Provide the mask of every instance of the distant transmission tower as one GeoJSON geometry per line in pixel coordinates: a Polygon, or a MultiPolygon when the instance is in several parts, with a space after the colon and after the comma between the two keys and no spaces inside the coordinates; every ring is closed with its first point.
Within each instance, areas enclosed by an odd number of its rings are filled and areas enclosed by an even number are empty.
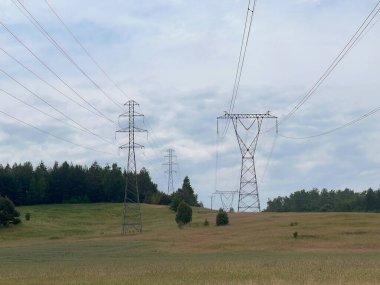
{"type": "Polygon", "coordinates": [[[234,200],[235,194],[239,193],[237,192],[239,191],[220,191],[216,190],[216,192],[212,194],[214,195],[218,195],[220,196],[220,200],[222,204],[222,209],[227,212],[230,212],[232,208],[234,200]]]}
{"type": "Polygon", "coordinates": [[[241,154],[241,167],[239,192],[238,207],[238,212],[255,211],[261,212],[258,187],[255,164],[255,153],[261,129],[262,125],[264,119],[277,119],[277,117],[270,115],[269,111],[264,114],[230,114],[226,112],[223,116],[218,117],[217,120],[222,119],[226,119],[232,121],[239,146],[241,154]],[[255,137],[251,140],[246,142],[239,133],[239,125],[246,131],[250,131],[254,126],[256,128],[255,137]]]}
{"type": "Polygon", "coordinates": [[[177,165],[177,163],[173,162],[173,158],[177,158],[176,157],[174,154],[174,149],[169,149],[165,152],[167,152],[167,155],[164,157],[168,159],[168,162],[164,164],[164,165],[168,166],[168,170],[164,172],[167,173],[168,173],[168,184],[167,193],[169,194],[174,193],[173,173],[173,172],[177,172],[173,170],[173,165],[177,165]]]}
{"type": "Polygon", "coordinates": [[[130,233],[141,232],[142,230],[142,225],[137,177],[136,165],[135,148],[143,148],[142,145],[135,143],[135,133],[142,132],[146,132],[146,131],[135,126],[135,118],[144,116],[136,111],[135,108],[139,104],[131,99],[123,105],[127,107],[125,112],[119,116],[119,125],[120,129],[115,132],[128,133],[128,143],[120,146],[119,149],[128,149],[127,173],[126,178],[123,213],[122,230],[123,235],[130,233]]]}

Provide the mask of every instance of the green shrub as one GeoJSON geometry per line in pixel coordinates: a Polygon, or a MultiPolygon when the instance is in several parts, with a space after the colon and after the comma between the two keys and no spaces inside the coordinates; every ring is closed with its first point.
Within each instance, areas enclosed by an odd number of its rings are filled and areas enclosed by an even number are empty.
{"type": "Polygon", "coordinates": [[[180,204],[183,200],[177,193],[173,193],[171,199],[171,203],[170,201],[169,207],[172,211],[177,212],[177,210],[180,204]]]}
{"type": "Polygon", "coordinates": [[[15,225],[16,225],[20,223],[21,223],[21,219],[19,218],[14,218],[11,223],[15,225]]]}
{"type": "Polygon", "coordinates": [[[192,221],[192,210],[190,206],[185,202],[182,201],[178,206],[175,220],[177,223],[177,224],[181,225],[189,223],[192,221]]]}
{"type": "Polygon", "coordinates": [[[31,216],[31,215],[29,212],[25,214],[25,220],[28,221],[30,220],[31,216]]]}
{"type": "Polygon", "coordinates": [[[294,232],[293,234],[293,238],[295,238],[295,240],[298,236],[298,232],[294,232]]]}
{"type": "Polygon", "coordinates": [[[7,226],[10,224],[17,224],[21,222],[19,218],[20,214],[15,208],[14,204],[13,203],[9,198],[0,196],[0,226],[7,226]]]}
{"type": "Polygon", "coordinates": [[[209,222],[206,218],[203,224],[205,226],[209,226],[209,222]]]}
{"type": "Polygon", "coordinates": [[[223,209],[219,209],[217,213],[216,220],[216,225],[218,226],[225,225],[229,224],[229,220],[227,212],[226,213],[223,209]]]}

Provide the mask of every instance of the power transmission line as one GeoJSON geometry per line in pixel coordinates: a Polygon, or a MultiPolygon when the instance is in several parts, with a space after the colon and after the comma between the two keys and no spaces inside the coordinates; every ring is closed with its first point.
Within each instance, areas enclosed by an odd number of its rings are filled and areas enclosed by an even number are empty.
{"type": "Polygon", "coordinates": [[[97,112],[105,119],[112,123],[116,122],[109,118],[105,115],[88,101],[84,98],[74,89],[65,81],[51,68],[40,58],[18,37],[11,30],[1,21],[0,20],[0,25],[18,42],[37,60],[47,69],[62,83],[72,91],[83,101],[87,104],[97,112]]]}
{"type": "Polygon", "coordinates": [[[76,36],[75,35],[68,26],[63,20],[52,6],[48,1],[49,0],[45,0],[45,2],[49,8],[52,13],[56,16],[59,21],[75,41],[96,66],[104,75],[121,93],[125,95],[126,99],[129,96],[120,87],[111,77],[105,70],[95,59],[76,36]]]}
{"type": "Polygon", "coordinates": [[[76,143],[56,135],[51,133],[31,124],[26,122],[11,115],[1,110],[0,109],[0,113],[10,118],[19,122],[20,123],[39,131],[40,132],[53,137],[57,139],[73,145],[78,147],[82,148],[96,152],[110,155],[114,155],[114,154],[107,152],[99,150],[89,147],[76,143]]]}
{"type": "Polygon", "coordinates": [[[351,126],[363,120],[372,115],[373,115],[379,111],[380,111],[380,106],[379,106],[366,113],[359,117],[344,124],[340,126],[321,133],[309,136],[301,137],[296,137],[280,134],[278,135],[284,138],[298,140],[302,140],[311,139],[327,135],[335,132],[340,130],[351,126]]]}
{"type": "Polygon", "coordinates": [[[309,98],[313,95],[326,79],[334,70],[337,66],[352,49],[358,41],[362,39],[362,34],[366,31],[368,27],[379,13],[380,11],[380,1],[378,1],[374,8],[373,8],[369,14],[353,35],[345,46],[322,75],[312,87],[301,100],[297,103],[293,109],[280,120],[279,123],[280,124],[290,119],[309,98]]]}
{"type": "MultiPolygon", "coordinates": [[[[82,131],[84,131],[93,135],[97,137],[110,144],[114,144],[113,143],[93,132],[70,117],[55,107],[50,103],[36,93],[31,90],[19,81],[2,69],[0,67],[0,72],[1,72],[13,81],[22,87],[35,97],[54,110],[73,123],[77,126],[76,128],[82,131]]],[[[42,113],[46,114],[45,112],[41,112],[41,110],[34,108],[42,113]]],[[[65,121],[55,118],[56,119],[62,122],[64,122],[65,121]]],[[[11,97],[15,98],[14,96],[11,97]]],[[[29,104],[26,105],[30,106],[29,104]]],[[[53,116],[48,115],[51,117],[53,116]]]]}
{"type": "Polygon", "coordinates": [[[105,118],[97,112],[96,112],[81,104],[76,101],[69,96],[64,93],[53,85],[48,82],[48,81],[44,79],[35,72],[5,50],[4,49],[0,47],[0,50],[10,58],[16,62],[26,70],[28,71],[41,81],[43,82],[51,88],[65,97],[77,105],[85,109],[93,114],[102,118],[105,118]]]}
{"type": "Polygon", "coordinates": [[[277,131],[271,147],[269,155],[266,163],[265,166],[264,170],[262,174],[261,179],[258,184],[259,189],[260,188],[263,182],[269,167],[272,157],[276,144],[278,137],[278,128],[277,131]]]}
{"type": "Polygon", "coordinates": [[[64,49],[55,40],[50,34],[40,23],[29,11],[19,0],[12,0],[12,2],[33,25],[47,38],[49,42],[51,42],[64,57],[84,76],[105,96],[115,105],[123,111],[123,107],[118,103],[94,81],[64,49]],[[16,4],[19,3],[22,8],[16,4]],[[24,13],[26,12],[27,14],[24,13]]]}
{"type": "MultiPolygon", "coordinates": [[[[236,71],[234,83],[230,105],[228,111],[229,114],[233,113],[240,84],[241,77],[244,65],[245,58],[248,44],[253,21],[256,4],[257,0],[249,0],[247,10],[244,27],[240,50],[239,54],[238,63],[236,71]],[[248,29],[246,28],[248,24],[248,29]]],[[[223,137],[225,136],[229,127],[230,120],[226,121],[226,126],[223,132],[223,137]]]]}

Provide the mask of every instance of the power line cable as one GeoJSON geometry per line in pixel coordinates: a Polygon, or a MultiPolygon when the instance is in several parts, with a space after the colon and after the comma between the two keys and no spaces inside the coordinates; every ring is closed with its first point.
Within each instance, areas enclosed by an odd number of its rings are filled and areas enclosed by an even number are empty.
{"type": "Polygon", "coordinates": [[[300,140],[312,139],[330,134],[340,130],[351,126],[355,124],[380,111],[380,106],[379,106],[366,113],[359,117],[344,124],[340,126],[321,133],[309,136],[301,137],[296,137],[280,134],[278,135],[281,137],[289,139],[300,140]]]}
{"type": "Polygon", "coordinates": [[[79,65],[57,42],[50,34],[40,23],[29,11],[19,0],[11,0],[12,2],[33,25],[47,38],[68,61],[75,66],[77,70],[91,82],[95,87],[97,89],[105,96],[115,105],[122,110],[124,110],[121,104],[117,103],[113,98],[98,85],[79,65]],[[18,2],[21,7],[17,5],[18,2]],[[24,13],[26,12],[27,14],[24,13]]]}
{"type": "MultiPolygon", "coordinates": [[[[55,107],[50,103],[36,93],[31,90],[11,75],[2,69],[0,67],[0,72],[7,76],[9,78],[16,83],[22,87],[45,104],[47,105],[58,113],[60,114],[68,120],[75,124],[77,127],[76,128],[82,131],[84,131],[93,135],[97,137],[110,144],[115,144],[93,132],[70,117],[55,107]]],[[[59,121],[64,122],[63,120],[58,119],[59,121]]],[[[45,111],[44,114],[46,114],[45,111]]]]}
{"type": "Polygon", "coordinates": [[[56,16],[59,21],[75,41],[96,66],[104,75],[121,93],[125,95],[125,96],[129,101],[129,98],[125,91],[122,89],[120,87],[105,70],[95,59],[76,36],[75,35],[65,22],[64,22],[62,18],[56,11],[49,2],[48,0],[45,0],[45,2],[49,8],[52,13],[56,16]]]}
{"type": "Polygon", "coordinates": [[[276,144],[278,137],[278,133],[276,133],[275,137],[272,144],[271,148],[266,164],[258,186],[260,188],[263,182],[269,167],[273,154],[276,144]]]}
{"type": "MultiPolygon", "coordinates": [[[[48,113],[39,108],[36,107],[26,101],[25,101],[21,99],[9,92],[1,88],[0,87],[0,92],[2,92],[10,97],[11,97],[21,103],[51,118],[64,124],[68,124],[67,122],[48,113]]],[[[70,123],[70,127],[73,127],[80,131],[88,133],[93,135],[99,138],[105,142],[109,144],[113,144],[114,146],[114,143],[103,137],[95,133],[88,129],[87,128],[83,129],[75,125],[71,124],[70,123]]]]}
{"type": "Polygon", "coordinates": [[[218,185],[218,179],[219,161],[219,137],[217,134],[215,144],[215,162],[214,185],[214,192],[218,191],[217,190],[218,185]]]}
{"type": "Polygon", "coordinates": [[[280,124],[290,119],[309,98],[313,95],[326,79],[333,71],[337,66],[352,49],[358,41],[362,39],[362,34],[366,31],[368,27],[378,14],[380,11],[379,4],[380,6],[380,1],[378,1],[374,8],[371,11],[357,30],[345,46],[322,75],[312,87],[300,101],[296,105],[293,109],[280,120],[279,123],[280,124]]]}
{"type": "MultiPolygon", "coordinates": [[[[256,0],[253,1],[253,5],[251,6],[252,1],[249,0],[247,10],[244,27],[240,50],[239,55],[237,68],[236,70],[234,84],[228,113],[233,113],[235,105],[240,84],[246,53],[251,31],[254,14],[256,6],[256,0]],[[248,31],[247,28],[247,23],[248,25],[248,31]]],[[[223,132],[223,137],[225,136],[228,130],[230,122],[231,121],[227,120],[225,128],[223,132]]]]}
{"type": "Polygon", "coordinates": [[[19,122],[20,123],[39,131],[40,132],[53,137],[57,139],[73,145],[78,147],[93,151],[99,153],[107,154],[110,155],[114,155],[114,154],[107,152],[95,149],[91,147],[85,146],[71,141],[56,135],[50,132],[44,130],[38,127],[26,122],[11,115],[1,110],[0,109],[0,113],[19,122]]]}
{"type": "Polygon", "coordinates": [[[16,62],[26,70],[28,71],[51,88],[65,97],[77,105],[85,109],[93,114],[102,118],[105,118],[97,112],[96,112],[81,104],[76,101],[69,96],[64,93],[56,87],[48,82],[48,81],[44,79],[35,72],[5,50],[4,49],[0,47],[0,50],[14,61],[16,62]]]}
{"type": "Polygon", "coordinates": [[[112,123],[115,123],[115,121],[109,118],[105,115],[88,101],[84,98],[73,88],[64,80],[51,68],[27,46],[24,42],[11,31],[2,21],[0,21],[0,25],[18,42],[37,60],[62,83],[78,96],[81,100],[87,104],[97,112],[105,119],[112,123]]]}

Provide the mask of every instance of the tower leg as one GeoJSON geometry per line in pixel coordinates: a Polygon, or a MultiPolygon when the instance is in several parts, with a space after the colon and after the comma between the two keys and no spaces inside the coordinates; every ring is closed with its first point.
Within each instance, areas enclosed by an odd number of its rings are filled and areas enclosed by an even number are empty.
{"type": "Polygon", "coordinates": [[[254,162],[254,157],[242,157],[241,173],[240,182],[239,194],[238,209],[239,212],[251,211],[255,211],[260,212],[260,205],[258,189],[256,173],[254,162]]]}

